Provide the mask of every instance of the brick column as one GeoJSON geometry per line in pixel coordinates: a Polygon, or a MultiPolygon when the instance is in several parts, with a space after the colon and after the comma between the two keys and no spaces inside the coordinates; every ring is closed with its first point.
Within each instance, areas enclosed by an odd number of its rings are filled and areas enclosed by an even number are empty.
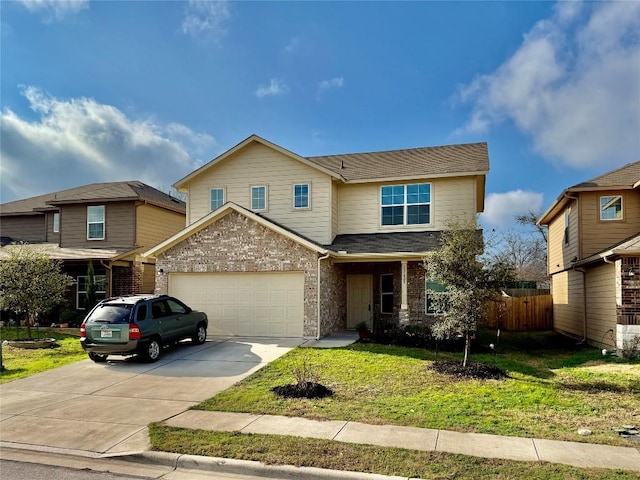
{"type": "Polygon", "coordinates": [[[399,312],[399,325],[402,327],[409,325],[409,316],[408,299],[407,276],[407,261],[402,259],[401,264],[401,308],[399,312]]]}

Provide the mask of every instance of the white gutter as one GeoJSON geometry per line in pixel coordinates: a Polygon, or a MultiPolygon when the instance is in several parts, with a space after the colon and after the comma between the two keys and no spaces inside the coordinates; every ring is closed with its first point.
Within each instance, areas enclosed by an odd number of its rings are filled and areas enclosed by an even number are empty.
{"type": "Polygon", "coordinates": [[[327,252],[324,256],[318,257],[317,266],[317,329],[316,340],[320,340],[320,318],[321,310],[320,306],[321,304],[320,299],[321,291],[320,287],[321,267],[320,268],[321,261],[326,259],[331,255],[327,252]]]}

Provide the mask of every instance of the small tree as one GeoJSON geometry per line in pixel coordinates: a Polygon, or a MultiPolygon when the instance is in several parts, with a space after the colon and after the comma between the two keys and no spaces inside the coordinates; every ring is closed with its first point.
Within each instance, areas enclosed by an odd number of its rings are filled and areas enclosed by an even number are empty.
{"type": "Polygon", "coordinates": [[[30,327],[34,324],[37,317],[64,301],[64,295],[67,288],[71,283],[71,277],[61,272],[61,262],[51,259],[42,251],[30,248],[26,245],[15,245],[10,248],[9,257],[0,261],[0,309],[13,311],[17,314],[26,314],[27,337],[31,338],[31,332],[30,327]]]}
{"type": "Polygon", "coordinates": [[[95,273],[92,260],[88,263],[87,274],[87,279],[85,296],[85,300],[84,302],[86,311],[90,310],[95,306],[96,302],[96,292],[95,273]]]}
{"type": "Polygon", "coordinates": [[[512,268],[501,262],[484,264],[478,260],[484,249],[482,233],[474,222],[466,223],[453,223],[447,226],[441,237],[440,248],[428,253],[423,260],[427,278],[446,286],[446,295],[437,295],[434,300],[436,311],[442,312],[432,326],[432,332],[436,339],[441,340],[453,335],[462,334],[465,340],[463,366],[466,368],[469,354],[471,335],[478,323],[485,318],[487,303],[513,277],[512,268]]]}

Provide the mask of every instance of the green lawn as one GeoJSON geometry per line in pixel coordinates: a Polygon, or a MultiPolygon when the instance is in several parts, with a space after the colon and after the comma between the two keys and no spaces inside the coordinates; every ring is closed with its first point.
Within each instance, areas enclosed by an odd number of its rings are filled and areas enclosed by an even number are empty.
{"type": "MultiPolygon", "coordinates": [[[[620,445],[630,445],[628,441],[618,437],[613,428],[640,422],[640,364],[603,356],[594,348],[574,349],[574,343],[553,333],[502,334],[497,356],[489,352],[473,354],[472,360],[495,364],[508,371],[510,378],[500,381],[456,380],[434,373],[427,368],[434,358],[434,351],[361,343],[342,349],[319,349],[297,348],[228,390],[194,407],[200,409],[296,416],[324,420],[338,419],[375,424],[390,424],[462,431],[620,445]],[[332,397],[314,400],[277,398],[269,389],[294,381],[292,370],[303,363],[307,363],[335,393],[332,397]],[[588,428],[594,432],[592,436],[584,437],[577,434],[578,428],[588,428]]],[[[459,354],[441,353],[440,359],[460,358],[459,354]]],[[[479,339],[479,345],[488,344],[492,338],[479,339]]]]}
{"type": "MultiPolygon", "coordinates": [[[[16,348],[5,345],[2,346],[3,363],[5,370],[0,373],[0,383],[4,383],[82,360],[88,358],[83,350],[77,335],[64,334],[48,329],[38,329],[38,336],[42,338],[55,338],[58,346],[54,348],[32,350],[16,348]]],[[[14,327],[0,328],[0,341],[27,338],[26,329],[22,328],[18,330],[14,327]]],[[[36,336],[36,329],[32,328],[32,336],[36,336]]]]}
{"type": "Polygon", "coordinates": [[[326,440],[267,435],[243,434],[174,428],[152,423],[149,428],[151,442],[155,449],[170,452],[258,461],[268,464],[283,464],[421,478],[427,480],[463,479],[476,480],[637,480],[637,472],[624,472],[619,470],[585,469],[562,465],[539,462],[521,462],[497,459],[489,459],[460,455],[343,443],[326,440]]]}

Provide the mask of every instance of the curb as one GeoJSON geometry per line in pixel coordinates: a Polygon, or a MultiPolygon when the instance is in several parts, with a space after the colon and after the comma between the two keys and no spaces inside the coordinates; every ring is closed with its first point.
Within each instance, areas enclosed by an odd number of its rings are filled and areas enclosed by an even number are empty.
{"type": "Polygon", "coordinates": [[[257,461],[241,460],[216,457],[212,457],[161,452],[146,451],[139,454],[108,457],[138,463],[147,463],[172,467],[177,471],[184,470],[250,475],[260,477],[284,479],[327,480],[411,480],[407,477],[394,476],[348,471],[332,470],[313,467],[298,467],[290,465],[267,465],[257,461]]]}

